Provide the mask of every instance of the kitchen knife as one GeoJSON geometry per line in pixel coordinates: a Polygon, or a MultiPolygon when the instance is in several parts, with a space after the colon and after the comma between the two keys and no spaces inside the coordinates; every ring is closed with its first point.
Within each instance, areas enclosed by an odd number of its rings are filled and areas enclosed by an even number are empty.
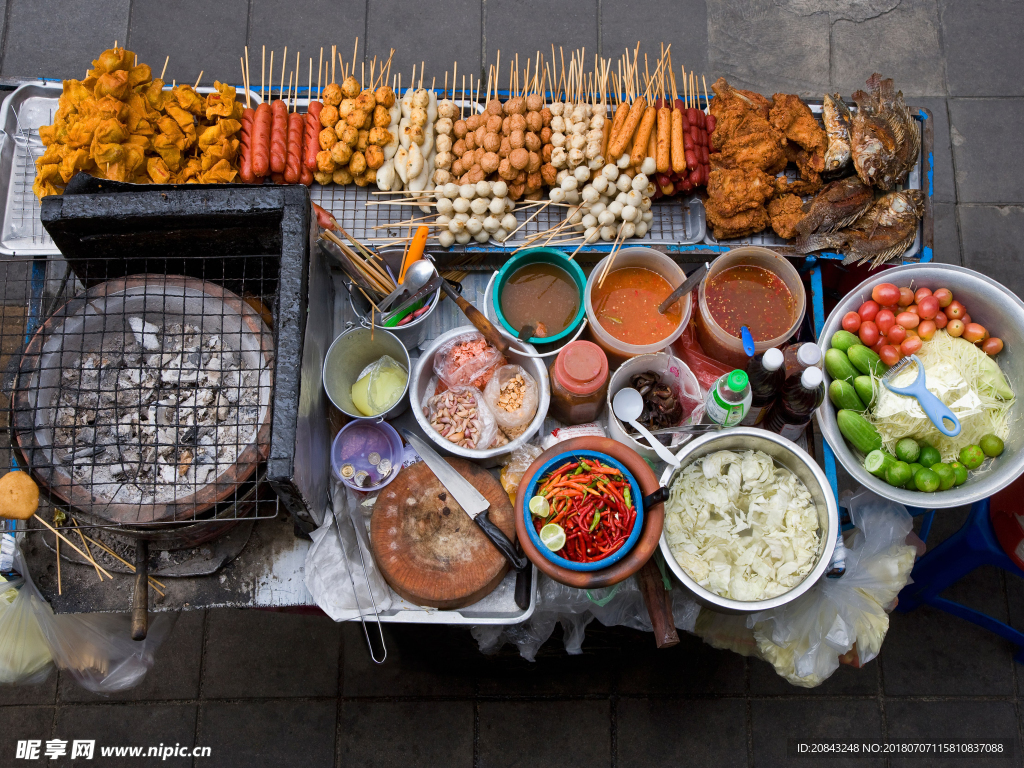
{"type": "Polygon", "coordinates": [[[518,554],[512,541],[488,517],[489,502],[477,489],[464,478],[423,440],[406,429],[402,429],[401,433],[417,452],[444,487],[474,521],[509,562],[514,570],[522,571],[530,565],[528,559],[518,554]]]}
{"type": "Polygon", "coordinates": [[[659,313],[665,313],[671,305],[693,290],[709,271],[709,265],[706,261],[706,263],[690,274],[680,287],[674,291],[659,305],[658,309],[659,313]]]}

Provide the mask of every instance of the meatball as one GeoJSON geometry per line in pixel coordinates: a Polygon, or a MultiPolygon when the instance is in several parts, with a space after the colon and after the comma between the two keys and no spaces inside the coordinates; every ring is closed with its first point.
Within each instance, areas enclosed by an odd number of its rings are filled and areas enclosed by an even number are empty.
{"type": "Polygon", "coordinates": [[[542,144],[550,144],[551,140],[552,132],[550,126],[544,126],[540,132],[539,136],[542,144]]]}
{"type": "Polygon", "coordinates": [[[503,121],[501,116],[497,114],[489,114],[486,123],[487,132],[498,133],[502,130],[502,125],[503,121]]]}
{"type": "Polygon", "coordinates": [[[367,163],[366,158],[362,152],[357,151],[352,154],[349,164],[349,170],[355,177],[363,173],[367,168],[367,163]]]}
{"type": "Polygon", "coordinates": [[[454,158],[451,152],[447,151],[439,151],[435,157],[435,167],[441,169],[449,169],[451,166],[454,158]]]}
{"type": "Polygon", "coordinates": [[[539,170],[528,174],[525,187],[526,193],[531,193],[539,190],[543,184],[543,180],[539,170]]]}
{"type": "Polygon", "coordinates": [[[376,90],[374,94],[377,105],[390,109],[395,104],[395,94],[391,87],[387,86],[381,86],[376,90]]]}
{"type": "Polygon", "coordinates": [[[463,173],[463,165],[460,158],[453,161],[451,168],[451,174],[455,177],[460,177],[463,173]]]}
{"type": "Polygon", "coordinates": [[[390,125],[391,119],[390,113],[387,108],[379,105],[373,109],[373,127],[387,128],[390,125]]]}
{"type": "Polygon", "coordinates": [[[335,126],[335,131],[339,140],[351,146],[355,146],[358,140],[358,136],[359,130],[353,127],[340,123],[335,126]]]}
{"type": "Polygon", "coordinates": [[[509,117],[510,127],[510,131],[518,130],[522,131],[526,131],[526,121],[524,115],[520,114],[514,114],[509,117]]]}
{"type": "Polygon", "coordinates": [[[340,89],[344,97],[355,99],[359,94],[361,90],[359,82],[350,74],[343,82],[340,89]]]}
{"type": "Polygon", "coordinates": [[[457,120],[453,125],[453,132],[457,140],[458,139],[463,139],[468,130],[468,126],[466,120],[457,120]]]}
{"type": "Polygon", "coordinates": [[[337,83],[331,83],[326,86],[323,91],[321,97],[325,105],[336,106],[341,103],[344,94],[342,89],[337,83]]]}
{"type": "Polygon", "coordinates": [[[514,97],[505,102],[504,107],[504,112],[508,115],[522,115],[527,111],[525,100],[521,97],[514,97]]]}
{"type": "Polygon", "coordinates": [[[463,183],[475,184],[485,179],[485,173],[480,165],[474,165],[465,176],[463,183]]]}
{"type": "Polygon", "coordinates": [[[488,152],[496,152],[499,150],[501,143],[501,138],[497,133],[489,132],[484,135],[484,140],[482,144],[483,148],[488,152]]]}
{"type": "Polygon", "coordinates": [[[319,144],[322,150],[330,150],[338,140],[338,138],[334,130],[330,128],[324,128],[319,135],[319,144]]]}
{"type": "Polygon", "coordinates": [[[482,125],[474,131],[476,146],[483,146],[484,139],[487,134],[487,130],[486,125],[482,125]]]}
{"type": "Polygon", "coordinates": [[[542,142],[536,133],[531,132],[527,132],[524,137],[524,144],[525,148],[532,152],[538,152],[542,146],[542,142]]]}
{"type": "Polygon", "coordinates": [[[542,164],[540,153],[533,151],[529,151],[529,159],[526,167],[527,173],[533,173],[538,172],[542,164]]]}
{"type": "Polygon", "coordinates": [[[353,109],[345,118],[345,122],[349,125],[358,129],[362,127],[367,117],[366,113],[358,109],[353,109]]]}
{"type": "Polygon", "coordinates": [[[382,148],[375,145],[370,145],[365,152],[365,161],[368,169],[376,170],[382,166],[385,160],[382,148]]]}
{"type": "Polygon", "coordinates": [[[503,137],[501,141],[498,152],[499,156],[503,158],[507,158],[511,152],[512,148],[510,140],[508,137],[503,137]]]}
{"type": "Polygon", "coordinates": [[[339,114],[337,109],[335,106],[327,105],[321,111],[319,118],[321,125],[326,128],[331,128],[339,121],[339,114]]]}
{"type": "Polygon", "coordinates": [[[332,172],[327,172],[318,170],[314,172],[314,178],[315,182],[322,185],[326,185],[332,183],[333,179],[332,176],[332,172]]]}
{"type": "Polygon", "coordinates": [[[525,143],[525,135],[522,131],[516,130],[510,134],[509,139],[510,145],[513,150],[524,147],[525,143]]]}
{"type": "Polygon", "coordinates": [[[377,105],[372,91],[364,90],[357,96],[355,100],[357,108],[365,112],[372,112],[377,105]]]}
{"type": "Polygon", "coordinates": [[[513,168],[514,168],[518,171],[525,169],[529,162],[529,152],[525,149],[521,147],[519,148],[513,149],[509,156],[509,160],[513,168]]]}
{"type": "Polygon", "coordinates": [[[326,172],[332,172],[336,170],[337,165],[331,157],[331,152],[327,150],[322,150],[317,155],[317,164],[318,170],[326,172]]]}
{"type": "Polygon", "coordinates": [[[444,153],[451,152],[453,146],[453,142],[450,135],[440,134],[435,139],[435,146],[438,153],[444,153]]]}
{"type": "Polygon", "coordinates": [[[552,154],[554,147],[550,144],[544,144],[541,151],[541,157],[543,163],[550,163],[552,154]]]}
{"type": "Polygon", "coordinates": [[[453,124],[450,118],[442,117],[437,120],[434,127],[435,129],[435,133],[439,135],[450,135],[452,132],[453,124]]]}
{"type": "Polygon", "coordinates": [[[338,142],[330,149],[330,157],[337,166],[346,165],[350,160],[353,153],[352,147],[342,142],[338,142]]]}
{"type": "Polygon", "coordinates": [[[501,116],[503,111],[502,104],[497,98],[493,98],[486,104],[486,112],[490,115],[497,116],[501,116]]]}
{"type": "Polygon", "coordinates": [[[467,143],[465,139],[459,139],[453,144],[452,152],[457,158],[461,158],[463,154],[467,151],[467,143]]]}
{"type": "Polygon", "coordinates": [[[526,106],[528,111],[533,112],[539,112],[544,106],[544,98],[539,94],[531,94],[526,97],[526,106]]]}
{"type": "Polygon", "coordinates": [[[498,169],[498,172],[501,177],[507,181],[514,179],[518,172],[512,167],[509,159],[505,158],[500,161],[498,169]]]}
{"type": "Polygon", "coordinates": [[[373,145],[384,146],[390,143],[393,138],[393,134],[385,128],[381,127],[374,127],[369,130],[368,135],[368,142],[373,145]]]}
{"type": "Polygon", "coordinates": [[[467,118],[466,122],[468,130],[472,130],[474,131],[485,123],[483,116],[478,114],[474,114],[467,118]]]}
{"type": "Polygon", "coordinates": [[[556,182],[557,170],[554,166],[549,163],[545,163],[541,167],[540,171],[544,184],[548,186],[554,186],[556,182]]]}
{"type": "Polygon", "coordinates": [[[540,112],[543,126],[549,126],[551,123],[553,115],[549,108],[545,107],[540,112]]]}
{"type": "Polygon", "coordinates": [[[369,137],[369,130],[358,130],[357,135],[356,150],[364,152],[370,144],[369,137]]]}
{"type": "Polygon", "coordinates": [[[410,113],[409,120],[410,124],[417,126],[425,126],[427,122],[428,117],[425,109],[417,107],[411,110],[410,113]]]}
{"type": "Polygon", "coordinates": [[[344,185],[351,184],[353,181],[353,177],[348,168],[341,168],[334,171],[332,179],[335,184],[344,185]]]}
{"type": "Polygon", "coordinates": [[[500,159],[497,153],[491,151],[485,153],[480,160],[480,165],[485,172],[489,174],[495,172],[498,168],[500,163],[500,159]]]}
{"type": "Polygon", "coordinates": [[[544,125],[539,112],[535,111],[532,111],[527,113],[525,117],[527,130],[534,132],[539,132],[544,125]]]}

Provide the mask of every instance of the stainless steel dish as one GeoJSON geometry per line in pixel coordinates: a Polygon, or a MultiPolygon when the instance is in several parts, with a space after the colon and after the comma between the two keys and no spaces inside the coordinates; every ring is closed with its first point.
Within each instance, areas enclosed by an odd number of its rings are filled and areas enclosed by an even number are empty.
{"type": "MultiPolygon", "coordinates": [[[[720,434],[707,435],[694,440],[676,454],[681,462],[679,469],[668,467],[662,476],[660,484],[668,489],[683,469],[698,459],[721,450],[761,450],[771,456],[777,463],[793,472],[805,485],[810,493],[818,512],[821,536],[816,562],[813,568],[801,583],[786,593],[770,599],[750,602],[721,597],[699,585],[677,562],[669,547],[665,531],[661,534],[660,547],[665,560],[674,574],[702,605],[721,613],[742,614],[774,609],[791,602],[807,591],[823,576],[831,560],[839,527],[838,509],[836,501],[824,472],[808,454],[791,442],[775,434],[762,429],[736,426],[720,434]]],[[[668,502],[666,502],[666,530],[669,524],[668,502]]]]}
{"type": "MultiPolygon", "coordinates": [[[[382,328],[371,329],[359,327],[345,332],[338,336],[331,345],[325,358],[322,374],[322,382],[326,393],[334,406],[351,418],[368,418],[355,407],[351,394],[352,387],[364,369],[385,355],[389,355],[409,372],[410,359],[407,349],[395,335],[382,328]]],[[[403,413],[409,405],[406,395],[411,387],[408,378],[404,390],[399,400],[386,411],[371,418],[389,420],[403,413]]]]}
{"type": "MultiPolygon", "coordinates": [[[[879,272],[852,291],[837,305],[826,321],[819,340],[823,350],[828,350],[832,334],[841,328],[842,316],[870,298],[872,288],[879,283],[889,282],[899,285],[925,286],[934,289],[945,287],[967,306],[972,318],[1004,341],[1004,350],[995,358],[1018,397],[1024,376],[1024,302],[1001,284],[977,272],[957,266],[933,264],[903,266],[879,272]]],[[[859,485],[907,506],[934,508],[950,508],[968,504],[991,496],[1011,483],[1024,472],[1024,431],[1011,429],[1002,455],[993,461],[990,471],[969,478],[964,485],[935,493],[925,493],[894,488],[862,468],[862,461],[847,444],[838,428],[835,408],[827,398],[816,414],[823,436],[841,464],[859,485]]],[[[1018,401],[1009,412],[1011,421],[1019,416],[1021,407],[1018,401]]],[[[826,372],[826,388],[831,381],[826,372]]]]}

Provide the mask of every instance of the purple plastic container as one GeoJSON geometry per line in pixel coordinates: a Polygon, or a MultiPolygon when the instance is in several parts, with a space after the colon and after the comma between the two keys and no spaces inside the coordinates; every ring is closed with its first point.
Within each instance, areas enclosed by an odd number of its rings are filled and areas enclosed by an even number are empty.
{"type": "Polygon", "coordinates": [[[383,488],[397,476],[402,466],[404,451],[402,440],[396,430],[388,422],[371,419],[356,419],[348,423],[338,434],[334,440],[331,452],[331,462],[334,475],[347,486],[357,491],[370,492],[383,488]],[[367,473],[366,484],[359,484],[356,477],[362,477],[361,473],[367,473]],[[382,464],[391,470],[386,474],[379,471],[382,464]]]}

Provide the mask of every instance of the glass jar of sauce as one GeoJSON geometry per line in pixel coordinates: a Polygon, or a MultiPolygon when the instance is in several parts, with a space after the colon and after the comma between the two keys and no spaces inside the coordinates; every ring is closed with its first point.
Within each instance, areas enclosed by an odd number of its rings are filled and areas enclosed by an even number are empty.
{"type": "Polygon", "coordinates": [[[549,414],[567,426],[595,421],[604,409],[609,377],[609,368],[607,356],[599,346],[589,341],[579,340],[567,344],[559,353],[550,369],[551,393],[549,414]]]}

